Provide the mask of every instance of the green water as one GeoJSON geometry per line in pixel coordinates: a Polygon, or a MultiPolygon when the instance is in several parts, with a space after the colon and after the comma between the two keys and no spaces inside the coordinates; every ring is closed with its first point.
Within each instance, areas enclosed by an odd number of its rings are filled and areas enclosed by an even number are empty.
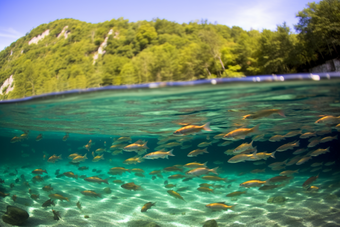
{"type": "MultiPolygon", "coordinates": [[[[213,219],[221,226],[339,226],[340,197],[339,140],[334,137],[339,135],[337,124],[314,124],[323,116],[340,116],[340,80],[333,79],[325,81],[302,81],[271,83],[242,83],[146,89],[116,90],[60,96],[44,97],[36,100],[0,105],[0,140],[1,144],[0,177],[5,182],[0,184],[0,191],[11,195],[0,198],[0,210],[5,211],[8,204],[27,210],[30,216],[23,226],[144,226],[152,222],[156,226],[203,226],[205,221],[213,219]],[[275,159],[270,157],[258,165],[251,161],[228,163],[234,149],[244,143],[250,143],[257,135],[262,135],[262,139],[255,139],[253,146],[257,148],[257,152],[273,152],[282,145],[299,140],[299,146],[289,150],[275,153],[275,159]],[[185,174],[189,169],[181,166],[191,162],[207,163],[207,169],[217,168],[218,176],[228,180],[224,181],[208,181],[198,177],[186,181],[167,178],[175,174],[185,174]],[[259,190],[260,187],[243,188],[240,184],[251,179],[267,180],[285,170],[299,170],[291,180],[274,184],[279,186],[271,190],[259,190]],[[131,143],[141,140],[147,141],[148,149],[143,153],[120,151],[110,148],[115,140],[122,136],[131,137],[131,143]],[[228,144],[221,144],[227,141],[218,136],[239,128],[251,128],[259,124],[259,131],[242,139],[232,141],[228,144]],[[202,125],[210,121],[211,131],[202,130],[198,134],[173,137],[173,133],[185,125],[202,125]],[[143,160],[143,155],[162,149],[175,149],[169,159],[143,160]],[[316,149],[329,147],[331,151],[312,158],[301,165],[286,165],[294,158],[301,159],[309,156],[316,149]],[[275,114],[254,119],[243,119],[245,115],[268,109],[278,109],[284,112],[285,117],[275,114]],[[121,175],[107,174],[112,167],[141,168],[145,176],[136,176],[134,172],[126,172],[121,175]],[[70,201],[55,200],[55,206],[41,207],[53,192],[67,197],[70,201]],[[205,205],[224,201],[228,206],[236,205],[233,209],[213,211],[205,205]],[[186,156],[203,142],[208,142],[207,152],[191,158],[186,156]],[[89,158],[75,166],[67,157],[74,152],[89,158]],[[308,186],[318,186],[318,191],[309,191],[301,185],[309,178],[318,175],[318,179],[308,186]],[[299,131],[296,135],[277,142],[269,142],[273,135],[284,135],[293,131],[299,131]],[[214,193],[197,191],[200,183],[218,184],[221,188],[210,186],[214,193]],[[107,149],[103,154],[103,160],[92,162],[92,153],[100,148],[107,149]],[[107,179],[109,184],[100,184],[88,182],[83,179],[91,176],[107,179]],[[42,175],[43,181],[35,183],[32,171],[39,168],[46,170],[42,175]],[[125,183],[133,182],[144,190],[129,191],[120,186],[125,183]],[[327,142],[319,142],[315,147],[308,147],[311,138],[320,140],[329,136],[334,138],[327,142]],[[286,200],[281,203],[268,203],[269,198],[281,195],[286,200]],[[126,165],[124,161],[135,156],[140,157],[141,163],[126,165]],[[166,192],[177,189],[185,201],[173,197],[166,192]],[[91,197],[81,194],[85,190],[93,190],[102,197],[91,197]],[[280,170],[273,170],[268,166],[275,162],[285,162],[280,170]],[[166,172],[163,168],[177,165],[183,172],[166,172]],[[62,155],[62,160],[51,163],[46,160],[53,155],[62,155]],[[146,212],[140,212],[146,202],[157,202],[146,212]],[[62,175],[69,170],[80,177],[76,179],[62,175]],[[52,208],[60,213],[61,220],[53,220],[52,208]],[[235,191],[247,192],[237,197],[225,197],[235,191]],[[25,131],[27,136],[11,144],[12,137],[20,137],[25,131]],[[316,133],[313,137],[302,139],[301,135],[307,132],[316,133]],[[42,187],[50,184],[55,189],[51,192],[45,192],[42,187]],[[155,170],[162,170],[154,179],[149,173],[155,170]],[[297,149],[306,148],[302,154],[293,154],[297,149]],[[179,142],[179,146],[163,145],[171,142],[179,142]],[[165,180],[176,187],[165,188],[165,180]],[[85,149],[88,141],[92,139],[91,148],[85,149]],[[40,195],[37,200],[32,199],[31,194],[40,195]],[[78,201],[83,205],[81,210],[75,205],[78,201]],[[61,140],[67,132],[69,136],[66,141],[61,140]],[[88,166],[89,170],[78,170],[82,166],[88,166]],[[43,138],[39,141],[35,140],[40,133],[43,138]],[[187,142],[180,142],[184,138],[188,138],[187,142]],[[124,183],[113,183],[119,179],[124,183]],[[261,173],[251,173],[256,169],[261,173]],[[16,200],[11,199],[13,195],[17,196],[16,200]],[[170,139],[163,144],[165,138],[170,139]]],[[[0,220],[0,226],[11,226],[0,220]]]]}

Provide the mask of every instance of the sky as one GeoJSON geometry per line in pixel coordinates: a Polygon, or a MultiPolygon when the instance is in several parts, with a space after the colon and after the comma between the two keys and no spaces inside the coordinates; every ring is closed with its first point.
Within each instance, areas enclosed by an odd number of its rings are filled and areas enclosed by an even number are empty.
{"type": "Polygon", "coordinates": [[[154,17],[180,23],[186,23],[197,20],[206,19],[210,22],[231,26],[239,26],[246,30],[255,29],[261,30],[266,29],[275,30],[277,25],[285,23],[293,29],[293,25],[298,23],[296,16],[297,13],[307,7],[307,3],[313,1],[309,0],[214,0],[207,1],[199,0],[124,0],[117,1],[113,0],[14,0],[0,0],[0,51],[11,44],[31,30],[41,24],[51,22],[57,19],[72,18],[92,23],[96,23],[118,18],[123,17],[131,22],[143,20],[151,21],[154,17]]]}

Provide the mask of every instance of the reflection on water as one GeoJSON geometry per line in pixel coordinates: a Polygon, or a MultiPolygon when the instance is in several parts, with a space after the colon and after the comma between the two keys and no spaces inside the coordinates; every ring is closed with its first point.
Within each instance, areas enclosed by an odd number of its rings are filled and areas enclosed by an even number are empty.
{"type": "MultiPolygon", "coordinates": [[[[138,89],[123,91],[105,91],[68,96],[49,97],[25,102],[9,103],[0,105],[0,139],[1,143],[0,188],[0,207],[3,211],[8,204],[27,210],[31,217],[25,223],[29,226],[143,226],[153,223],[157,226],[203,226],[205,222],[213,219],[221,226],[340,226],[339,214],[340,178],[339,157],[340,103],[340,80],[329,80],[269,83],[200,85],[189,87],[166,87],[150,89],[138,89]],[[157,151],[166,152],[172,149],[173,156],[167,154],[165,159],[143,159],[146,154],[157,151]],[[60,213],[61,220],[54,220],[51,206],[45,208],[41,205],[51,198],[55,201],[52,208],[60,213]],[[175,131],[186,126],[190,128],[181,136],[172,136],[175,131]],[[156,203],[145,212],[141,212],[142,207],[149,202],[156,203]],[[46,171],[36,177],[32,170],[41,169],[46,171]],[[135,143],[143,148],[129,149],[125,147],[135,143]],[[71,200],[60,200],[50,194],[58,194],[71,200]],[[211,131],[198,127],[210,122],[211,131]],[[204,174],[194,172],[197,167],[205,168],[204,174]],[[76,159],[67,156],[75,153],[83,157],[76,159]],[[51,185],[53,191],[43,190],[46,185],[51,185]],[[76,205],[79,200],[81,210],[76,205]],[[127,170],[122,170],[115,167],[123,167],[127,170]]],[[[1,221],[1,226],[10,226],[1,221]]]]}

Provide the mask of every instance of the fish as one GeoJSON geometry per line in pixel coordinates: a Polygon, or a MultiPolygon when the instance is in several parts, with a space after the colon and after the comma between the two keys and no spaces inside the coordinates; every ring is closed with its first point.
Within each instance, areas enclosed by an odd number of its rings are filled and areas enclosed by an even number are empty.
{"type": "Polygon", "coordinates": [[[337,140],[338,139],[338,135],[335,136],[331,137],[333,136],[328,136],[321,139],[320,142],[321,143],[325,143],[333,140],[337,140]]]}
{"type": "Polygon", "coordinates": [[[259,159],[256,154],[257,152],[252,153],[254,154],[240,154],[236,155],[228,160],[228,163],[236,163],[248,161],[255,161],[259,160],[259,159]]]}
{"type": "Polygon", "coordinates": [[[110,184],[108,183],[108,179],[105,179],[105,180],[95,176],[93,177],[88,177],[84,179],[86,181],[96,183],[101,184],[102,182],[106,184],[110,184]]]}
{"type": "Polygon", "coordinates": [[[246,191],[236,191],[231,193],[230,193],[225,196],[228,197],[232,197],[239,196],[243,194],[246,194],[246,191]]]}
{"type": "Polygon", "coordinates": [[[321,139],[318,137],[314,137],[316,138],[311,138],[314,140],[311,140],[309,144],[308,143],[307,147],[310,148],[314,147],[320,143],[321,139]]]}
{"type": "Polygon", "coordinates": [[[84,162],[87,158],[88,160],[87,156],[87,152],[84,156],[79,155],[74,157],[71,162],[74,163],[84,162]]]}
{"type": "Polygon", "coordinates": [[[47,171],[42,169],[36,169],[31,172],[34,174],[41,174],[46,173],[47,175],[47,171]]]}
{"type": "Polygon", "coordinates": [[[243,120],[246,119],[255,119],[265,117],[267,117],[273,114],[278,114],[283,117],[286,117],[283,111],[279,109],[264,109],[266,110],[261,110],[253,114],[250,114],[243,116],[243,120]]]}
{"type": "Polygon", "coordinates": [[[167,152],[164,150],[162,150],[154,152],[147,154],[142,158],[147,159],[160,159],[158,158],[166,159],[164,158],[168,159],[168,156],[176,156],[172,154],[173,150],[173,149],[167,152]]]}
{"type": "Polygon", "coordinates": [[[181,200],[185,201],[183,197],[177,192],[172,190],[168,190],[167,193],[175,198],[181,199],[181,200]]]}
{"type": "Polygon", "coordinates": [[[259,126],[261,125],[256,125],[255,127],[251,128],[241,128],[234,130],[230,132],[225,135],[224,135],[223,139],[226,140],[232,140],[245,139],[247,135],[248,136],[255,134],[259,132],[259,126]]]}
{"type": "Polygon", "coordinates": [[[141,210],[141,212],[145,212],[157,203],[147,202],[149,203],[144,204],[141,210]]]}
{"type": "Polygon", "coordinates": [[[330,125],[334,125],[339,123],[340,121],[340,117],[331,116],[327,115],[329,116],[324,116],[316,121],[315,120],[315,124],[330,125]]]}
{"type": "Polygon", "coordinates": [[[306,162],[312,158],[311,156],[305,156],[301,158],[296,164],[296,165],[300,165],[306,162]]]}
{"type": "Polygon", "coordinates": [[[197,134],[198,133],[202,131],[200,130],[211,131],[212,131],[210,127],[210,122],[207,122],[207,123],[201,126],[193,125],[188,125],[181,128],[177,130],[173,133],[173,135],[177,135],[181,136],[193,134],[197,134]]]}
{"type": "Polygon", "coordinates": [[[188,168],[206,168],[207,162],[203,163],[204,164],[196,162],[191,162],[193,163],[188,163],[183,166],[183,167],[188,168]]]}
{"type": "Polygon", "coordinates": [[[80,203],[80,202],[79,200],[76,204],[77,207],[80,211],[82,208],[82,207],[80,203]]]}
{"type": "Polygon", "coordinates": [[[235,209],[233,208],[237,205],[229,206],[226,204],[224,203],[226,202],[217,202],[219,203],[214,203],[208,204],[204,207],[206,207],[210,209],[215,211],[218,210],[222,210],[235,209]]]}
{"type": "Polygon", "coordinates": [[[317,167],[323,165],[323,162],[317,162],[315,163],[314,163],[310,166],[313,167],[317,167]]]}
{"type": "Polygon", "coordinates": [[[305,190],[312,192],[315,192],[319,190],[319,187],[314,186],[310,186],[310,187],[305,190]]]}
{"type": "Polygon", "coordinates": [[[265,186],[261,186],[258,190],[271,190],[279,187],[279,185],[263,185],[265,186]]]}
{"type": "Polygon", "coordinates": [[[102,153],[102,155],[98,155],[93,158],[92,162],[97,162],[101,160],[104,160],[103,155],[102,153]]]}
{"type": "Polygon", "coordinates": [[[276,149],[276,151],[280,152],[292,149],[295,147],[299,147],[299,141],[293,141],[295,142],[288,143],[281,146],[276,149]]]}
{"type": "Polygon", "coordinates": [[[174,184],[167,184],[163,187],[168,188],[172,188],[177,186],[174,184]]]}
{"type": "Polygon", "coordinates": [[[211,143],[213,142],[202,142],[196,146],[201,147],[207,147],[213,144],[211,143]]]}
{"type": "Polygon", "coordinates": [[[38,175],[34,177],[33,176],[32,181],[36,182],[36,181],[40,182],[45,180],[39,175],[38,175]]]}
{"type": "Polygon", "coordinates": [[[214,190],[207,187],[200,187],[196,189],[199,191],[203,192],[212,193],[210,192],[214,193],[214,190]]]}
{"type": "Polygon", "coordinates": [[[322,154],[324,154],[328,152],[330,152],[330,147],[329,147],[325,149],[320,148],[314,151],[309,155],[313,157],[314,157],[318,156],[322,154]]]}
{"type": "Polygon", "coordinates": [[[318,179],[319,175],[315,176],[313,176],[307,179],[302,185],[304,188],[310,185],[315,181],[318,179]]]}
{"type": "Polygon", "coordinates": [[[245,151],[249,149],[252,149],[253,148],[252,143],[253,145],[253,141],[249,142],[251,143],[244,143],[235,148],[233,151],[234,154],[238,154],[245,151]]]}
{"type": "Polygon", "coordinates": [[[42,134],[40,134],[36,137],[36,141],[40,141],[43,137],[42,134]]]}
{"type": "Polygon", "coordinates": [[[42,207],[47,207],[52,205],[55,206],[55,204],[53,200],[51,199],[50,199],[46,201],[42,204],[42,207]]]}
{"type": "Polygon", "coordinates": [[[174,174],[176,175],[172,175],[167,178],[169,179],[177,179],[186,178],[186,176],[179,174],[174,174]]]}
{"type": "Polygon", "coordinates": [[[301,137],[298,138],[303,139],[310,138],[311,137],[315,137],[316,135],[316,133],[314,132],[307,132],[305,133],[299,136],[301,137]]]}
{"type": "Polygon", "coordinates": [[[207,150],[207,148],[203,149],[197,149],[190,152],[187,156],[190,157],[196,157],[198,155],[205,153],[209,153],[207,150]]]}
{"type": "Polygon", "coordinates": [[[60,213],[58,211],[52,210],[52,212],[54,215],[53,219],[54,217],[54,220],[60,220],[61,218],[60,213]]]}
{"type": "Polygon", "coordinates": [[[122,184],[125,182],[121,180],[114,180],[113,183],[122,184]]]}
{"type": "Polygon", "coordinates": [[[177,189],[177,192],[181,191],[185,191],[190,189],[190,187],[188,186],[184,187],[182,187],[177,189]]]}
{"type": "Polygon", "coordinates": [[[284,175],[285,176],[276,176],[271,178],[267,180],[266,181],[267,186],[269,184],[275,184],[279,182],[288,181],[294,178],[292,176],[288,176],[284,175]]]}
{"type": "Polygon", "coordinates": [[[135,190],[133,191],[140,190],[144,190],[141,188],[142,187],[137,185],[133,182],[129,182],[131,183],[127,183],[120,186],[123,188],[129,190],[135,190]]]}
{"type": "Polygon", "coordinates": [[[97,153],[101,153],[106,152],[106,149],[104,148],[99,148],[94,151],[97,153]]]}
{"type": "Polygon", "coordinates": [[[137,156],[130,158],[126,159],[123,163],[127,165],[140,163],[144,161],[144,159],[142,157],[137,156]]]}
{"type": "Polygon", "coordinates": [[[266,181],[264,181],[255,179],[253,180],[249,180],[240,184],[241,187],[247,187],[245,188],[254,187],[259,187],[266,183],[266,181]]]}
{"type": "Polygon", "coordinates": [[[84,170],[88,170],[89,168],[90,167],[88,167],[84,166],[80,167],[77,169],[83,171],[84,170]]]}
{"type": "Polygon", "coordinates": [[[285,140],[286,139],[284,135],[275,135],[270,138],[269,139],[270,142],[278,142],[282,140],[285,140]]]}
{"type": "Polygon", "coordinates": [[[9,193],[5,193],[1,191],[0,192],[0,197],[5,197],[11,195],[9,193]]]}
{"type": "Polygon", "coordinates": [[[172,166],[168,167],[166,167],[162,170],[164,171],[169,172],[183,172],[183,169],[176,166],[172,166]]]}
{"type": "Polygon", "coordinates": [[[291,170],[285,170],[287,171],[283,171],[278,175],[283,176],[289,176],[294,174],[295,173],[299,173],[299,170],[293,170],[295,171],[291,170]]]}
{"type": "Polygon", "coordinates": [[[22,138],[15,136],[10,140],[10,143],[14,143],[19,142],[23,139],[22,138]]]}
{"type": "Polygon", "coordinates": [[[263,169],[255,169],[250,172],[252,173],[264,173],[265,172],[265,168],[263,169]]]}
{"type": "Polygon", "coordinates": [[[191,170],[186,173],[186,174],[196,176],[198,176],[210,173],[210,172],[215,174],[217,175],[219,174],[215,171],[219,168],[217,167],[212,169],[204,168],[196,168],[191,170]]]}
{"type": "Polygon", "coordinates": [[[67,141],[67,140],[69,137],[69,133],[65,133],[67,134],[62,138],[63,141],[67,141]]]}
{"type": "Polygon", "coordinates": [[[11,197],[14,202],[17,200],[17,196],[15,195],[14,195],[11,197]]]}
{"type": "Polygon", "coordinates": [[[59,160],[62,160],[61,156],[63,155],[57,156],[55,154],[50,157],[49,158],[47,161],[47,162],[52,163],[54,163],[59,160]]]}
{"type": "Polygon", "coordinates": [[[101,195],[92,190],[85,190],[80,192],[82,193],[82,194],[86,196],[95,197],[95,198],[100,197],[101,199],[101,195]]]}
{"type": "Polygon", "coordinates": [[[299,149],[293,152],[294,155],[300,154],[305,152],[308,150],[304,148],[300,148],[302,149],[299,149]]]}
{"type": "Polygon", "coordinates": [[[146,172],[142,169],[138,168],[134,168],[130,170],[131,172],[138,173],[142,173],[146,172]]]}
{"type": "Polygon", "coordinates": [[[52,188],[51,184],[47,185],[42,188],[44,191],[52,191],[53,190],[53,186],[52,188]]]}
{"type": "Polygon", "coordinates": [[[70,201],[69,198],[63,196],[59,194],[55,193],[56,194],[49,194],[49,198],[54,199],[58,199],[62,201],[65,200],[69,202],[70,201]]]}
{"type": "Polygon", "coordinates": [[[336,163],[335,162],[335,161],[331,162],[328,162],[323,165],[327,166],[330,166],[336,163]]]}
{"type": "Polygon", "coordinates": [[[209,176],[204,176],[200,178],[202,179],[212,181],[222,181],[227,182],[227,178],[222,178],[217,176],[213,176],[207,175],[209,176]]]}
{"type": "Polygon", "coordinates": [[[136,143],[131,144],[124,147],[123,150],[127,152],[137,152],[137,153],[143,150],[150,149],[147,146],[147,142],[143,143],[145,144],[140,144],[136,142],[136,143]]]}
{"type": "Polygon", "coordinates": [[[72,172],[71,171],[67,172],[64,172],[63,175],[68,177],[78,179],[78,175],[76,175],[72,172]]]}
{"type": "Polygon", "coordinates": [[[293,131],[289,132],[283,136],[287,137],[286,138],[294,137],[301,134],[301,130],[299,131],[293,131]]]}

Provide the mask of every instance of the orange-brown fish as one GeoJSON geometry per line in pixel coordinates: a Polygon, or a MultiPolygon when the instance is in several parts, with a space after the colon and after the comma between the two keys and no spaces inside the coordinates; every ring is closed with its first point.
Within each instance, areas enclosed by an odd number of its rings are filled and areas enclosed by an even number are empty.
{"type": "Polygon", "coordinates": [[[304,156],[306,157],[302,157],[296,164],[296,165],[300,165],[306,162],[312,158],[311,156],[304,156]]]}
{"type": "Polygon", "coordinates": [[[36,182],[34,181],[36,181],[40,182],[45,180],[39,175],[38,175],[34,177],[33,176],[32,181],[36,182]]]}
{"type": "Polygon", "coordinates": [[[219,203],[215,203],[207,204],[206,207],[212,210],[223,210],[234,209],[235,205],[231,206],[229,206],[223,202],[217,202],[219,203]]]}
{"type": "Polygon", "coordinates": [[[228,197],[232,197],[239,196],[243,194],[246,194],[246,191],[236,191],[231,193],[230,193],[225,196],[228,197]]]}
{"type": "Polygon", "coordinates": [[[203,192],[212,193],[210,192],[214,193],[214,189],[211,189],[207,187],[200,187],[196,189],[199,191],[203,192]]]}
{"type": "Polygon", "coordinates": [[[253,114],[250,114],[243,116],[243,119],[255,119],[269,116],[276,113],[283,117],[286,117],[283,111],[279,109],[264,109],[266,110],[262,110],[257,112],[253,114]]]}
{"type": "Polygon", "coordinates": [[[322,154],[324,154],[328,152],[330,152],[330,147],[329,147],[325,149],[320,148],[314,151],[309,155],[312,156],[314,156],[312,157],[318,156],[322,154]]]}
{"type": "Polygon", "coordinates": [[[207,122],[207,123],[201,126],[193,125],[188,125],[181,128],[177,130],[172,134],[182,136],[185,135],[196,134],[200,132],[202,131],[200,130],[211,131],[212,131],[210,127],[210,122],[207,122]]]}
{"type": "Polygon", "coordinates": [[[102,155],[98,155],[93,158],[92,162],[98,162],[100,160],[104,160],[103,155],[102,153],[102,155]]]}
{"type": "Polygon", "coordinates": [[[36,137],[36,141],[40,141],[43,137],[42,134],[40,134],[36,137]]]}
{"type": "Polygon", "coordinates": [[[136,143],[131,144],[124,147],[123,150],[127,152],[137,152],[137,153],[143,150],[150,149],[147,146],[147,142],[143,143],[145,144],[140,144],[136,142],[136,143]]]}
{"type": "Polygon", "coordinates": [[[241,187],[259,187],[266,183],[266,181],[259,180],[255,179],[256,180],[249,180],[240,184],[241,187]]]}
{"type": "Polygon", "coordinates": [[[191,170],[186,173],[189,175],[198,176],[210,173],[210,172],[215,174],[217,175],[219,174],[215,171],[219,168],[217,167],[212,169],[204,168],[196,168],[191,170]]]}
{"type": "Polygon", "coordinates": [[[147,202],[149,203],[144,204],[141,210],[141,212],[145,212],[157,203],[147,202]]]}
{"type": "Polygon", "coordinates": [[[313,176],[309,178],[304,182],[302,186],[305,187],[309,186],[310,185],[315,181],[316,181],[319,176],[318,174],[317,176],[313,176]]]}
{"type": "Polygon", "coordinates": [[[84,178],[85,181],[97,183],[101,184],[102,182],[108,184],[109,184],[107,179],[105,179],[105,180],[95,176],[94,177],[90,177],[84,178]]]}
{"type": "Polygon", "coordinates": [[[127,169],[123,167],[114,167],[110,169],[108,173],[112,175],[121,175],[126,172],[131,172],[131,170],[129,169],[127,169]]]}
{"type": "Polygon", "coordinates": [[[263,169],[255,169],[250,172],[252,173],[264,173],[265,172],[265,168],[263,169]]]}
{"type": "Polygon", "coordinates": [[[207,162],[203,163],[204,164],[196,162],[191,162],[193,163],[188,163],[183,166],[186,168],[206,168],[206,166],[207,162]]]}
{"type": "Polygon", "coordinates": [[[49,158],[47,161],[51,163],[54,163],[59,160],[62,160],[61,156],[63,155],[57,156],[55,154],[50,157],[49,158]]]}
{"type": "Polygon", "coordinates": [[[217,176],[213,176],[207,175],[209,176],[205,176],[201,177],[202,179],[212,181],[223,181],[227,182],[227,178],[222,178],[217,176]]]}
{"type": "Polygon", "coordinates": [[[176,175],[172,175],[167,178],[169,179],[177,179],[186,178],[186,176],[179,174],[174,174],[176,175]]]}
{"type": "Polygon", "coordinates": [[[247,135],[248,136],[258,133],[259,129],[259,125],[254,126],[256,127],[250,128],[241,128],[234,130],[230,132],[225,135],[224,135],[223,139],[228,140],[232,140],[245,139],[247,135]]]}
{"type": "Polygon", "coordinates": [[[87,158],[88,160],[87,156],[87,152],[84,156],[78,155],[73,158],[71,162],[74,163],[84,162],[87,158]]]}
{"type": "Polygon", "coordinates": [[[76,175],[72,172],[71,171],[67,172],[64,172],[63,175],[68,177],[78,179],[78,175],[76,175]]]}
{"type": "Polygon", "coordinates": [[[14,143],[19,142],[23,139],[22,138],[15,136],[11,139],[10,143],[14,143]]]}
{"type": "Polygon", "coordinates": [[[287,176],[276,176],[271,178],[267,180],[266,181],[267,186],[269,184],[275,184],[279,182],[288,181],[294,178],[290,176],[289,177],[287,176]]]}
{"type": "Polygon", "coordinates": [[[129,158],[124,161],[123,163],[127,165],[140,163],[144,161],[145,160],[141,157],[137,156],[135,157],[129,158]]]}
{"type": "Polygon", "coordinates": [[[53,190],[53,186],[52,188],[51,184],[47,185],[42,188],[44,191],[52,191],[53,190]]]}
{"type": "Polygon", "coordinates": [[[190,157],[196,157],[198,155],[206,153],[210,153],[207,151],[207,148],[203,149],[197,149],[190,152],[187,156],[190,157]]]}
{"type": "Polygon", "coordinates": [[[323,117],[319,119],[314,123],[317,124],[332,125],[338,124],[340,121],[340,117],[330,116],[323,116],[323,117]]]}
{"type": "Polygon", "coordinates": [[[160,159],[158,158],[166,159],[164,158],[168,159],[168,156],[176,156],[172,153],[173,151],[173,149],[167,152],[164,150],[154,152],[147,154],[142,158],[147,159],[160,159]]]}
{"type": "Polygon", "coordinates": [[[85,190],[80,192],[82,193],[82,194],[86,196],[95,197],[95,198],[100,197],[101,199],[101,195],[92,190],[85,190]]]}
{"type": "Polygon", "coordinates": [[[275,135],[270,138],[269,139],[270,142],[278,142],[282,140],[285,140],[285,136],[283,135],[275,135]]]}
{"type": "Polygon", "coordinates": [[[59,194],[55,193],[56,194],[49,194],[49,196],[52,200],[53,199],[65,200],[69,202],[70,201],[69,198],[63,196],[59,194]]]}
{"type": "Polygon", "coordinates": [[[5,193],[1,191],[0,192],[0,197],[5,197],[11,195],[9,193],[5,193]]]}
{"type": "Polygon", "coordinates": [[[183,197],[177,192],[172,190],[168,190],[167,193],[175,198],[181,199],[181,200],[185,201],[183,197]]]}
{"type": "Polygon", "coordinates": [[[293,141],[295,142],[288,143],[281,146],[276,149],[276,151],[280,152],[292,149],[295,147],[299,147],[299,141],[293,141]]]}
{"type": "Polygon", "coordinates": [[[69,137],[69,133],[65,133],[67,134],[62,138],[63,141],[67,141],[67,140],[69,137]]]}
{"type": "Polygon", "coordinates": [[[133,191],[140,190],[144,190],[141,188],[142,187],[137,185],[133,182],[129,182],[131,183],[127,183],[120,186],[123,188],[129,190],[135,190],[133,191]]]}
{"type": "Polygon", "coordinates": [[[42,169],[36,169],[31,172],[34,174],[41,174],[46,173],[47,175],[47,171],[42,169]]]}
{"type": "Polygon", "coordinates": [[[295,174],[293,173],[298,173],[299,170],[294,170],[296,171],[290,170],[285,170],[287,171],[283,171],[278,175],[283,176],[289,176],[295,174]]]}

